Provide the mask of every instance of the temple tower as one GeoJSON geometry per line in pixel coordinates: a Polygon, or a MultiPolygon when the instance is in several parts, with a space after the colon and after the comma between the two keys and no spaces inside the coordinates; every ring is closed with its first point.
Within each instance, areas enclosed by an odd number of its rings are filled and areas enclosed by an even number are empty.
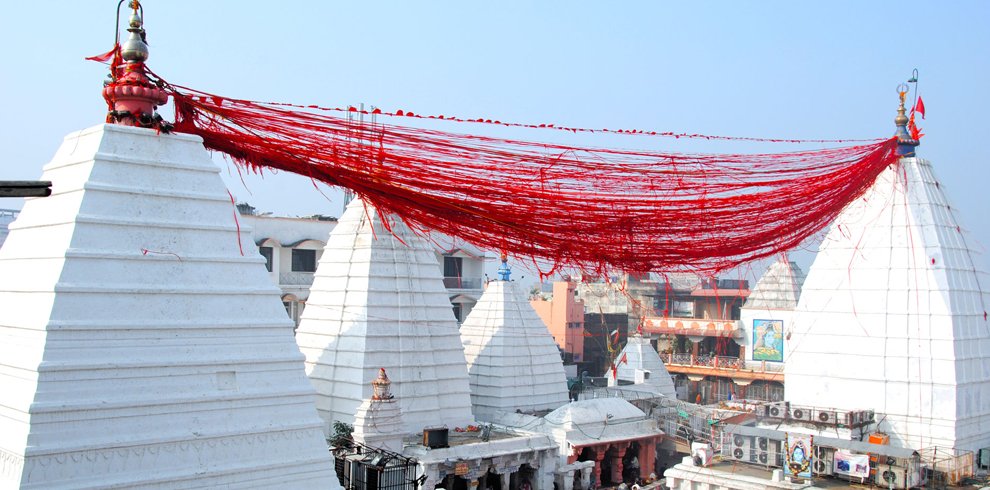
{"type": "Polygon", "coordinates": [[[902,90],[897,121],[901,160],[881,174],[869,192],[844,210],[825,239],[804,284],[789,342],[791,352],[786,357],[786,399],[792,403],[843,409],[875,409],[880,429],[890,434],[892,443],[917,448],[936,446],[973,450],[990,446],[990,328],[986,314],[990,302],[988,274],[978,268],[976,246],[964,231],[936,176],[931,163],[914,155],[915,142],[907,136],[902,90]]]}
{"type": "Polygon", "coordinates": [[[461,335],[470,378],[471,397],[474,414],[479,420],[488,421],[497,412],[553,410],[569,402],[567,382],[558,347],[549,331],[529,303],[518,283],[510,280],[510,271],[504,254],[498,280],[489,282],[485,291],[461,327],[461,335]]]}
{"type": "Polygon", "coordinates": [[[662,395],[672,399],[676,399],[676,391],[675,386],[657,351],[653,346],[649,338],[639,333],[629,337],[627,342],[615,360],[615,372],[614,377],[611,371],[605,372],[610,386],[621,386],[620,382],[630,383],[638,388],[644,388],[655,394],[662,395]]]}
{"type": "Polygon", "coordinates": [[[144,78],[141,62],[148,57],[138,4],[132,1],[131,34],[122,56],[131,75],[127,91],[114,80],[104,92],[110,100],[126,92],[129,109],[109,118],[119,124],[100,125],[68,135],[42,174],[55,190],[50,197],[27,200],[0,254],[0,488],[339,488],[314,404],[315,394],[309,383],[276,287],[271,286],[262,259],[235,221],[235,212],[216,165],[198,137],[166,133],[152,113],[165,95],[144,78]]]}
{"type": "Polygon", "coordinates": [[[307,373],[318,393],[317,407],[328,428],[334,420],[353,425],[358,407],[372,395],[372,382],[383,367],[391,378],[391,390],[398,400],[406,433],[413,433],[432,425],[465,426],[473,421],[466,364],[458,330],[434,251],[423,238],[415,234],[398,218],[392,217],[387,228],[376,210],[356,198],[348,206],[330,235],[316,271],[313,285],[297,333],[297,342],[306,358],[307,373]]]}

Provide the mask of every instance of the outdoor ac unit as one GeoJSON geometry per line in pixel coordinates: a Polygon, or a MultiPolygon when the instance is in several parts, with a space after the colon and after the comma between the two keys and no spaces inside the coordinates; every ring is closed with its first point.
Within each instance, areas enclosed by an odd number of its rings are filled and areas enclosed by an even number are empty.
{"type": "Polygon", "coordinates": [[[780,441],[762,437],[757,437],[755,449],[756,457],[756,462],[762,465],[777,467],[783,465],[778,460],[781,453],[780,448],[780,441]]]}
{"type": "Polygon", "coordinates": [[[826,410],[819,410],[816,414],[817,421],[821,423],[834,425],[838,423],[838,419],[836,411],[826,410]]]}
{"type": "Polygon", "coordinates": [[[778,402],[767,406],[767,416],[773,418],[785,418],[787,411],[787,402],[778,402]]]}
{"type": "Polygon", "coordinates": [[[990,469],[990,448],[983,448],[978,451],[977,460],[977,468],[985,470],[990,469]]]}
{"type": "Polygon", "coordinates": [[[834,450],[819,447],[817,456],[814,461],[813,466],[813,474],[821,476],[832,475],[834,470],[834,450]]]}
{"type": "Polygon", "coordinates": [[[876,484],[884,488],[906,489],[907,480],[906,476],[907,472],[905,468],[897,466],[891,466],[880,464],[877,469],[874,481],[876,484]]]}
{"type": "Polygon", "coordinates": [[[756,459],[756,455],[753,449],[753,438],[750,436],[746,436],[737,434],[733,434],[731,438],[728,457],[732,460],[750,462],[756,459]]]}
{"type": "Polygon", "coordinates": [[[868,410],[864,412],[863,411],[861,422],[864,423],[871,423],[874,421],[875,417],[875,412],[872,410],[868,410]]]}
{"type": "Polygon", "coordinates": [[[811,410],[806,408],[792,408],[790,411],[790,415],[792,419],[808,421],[813,421],[813,415],[811,410]]]}

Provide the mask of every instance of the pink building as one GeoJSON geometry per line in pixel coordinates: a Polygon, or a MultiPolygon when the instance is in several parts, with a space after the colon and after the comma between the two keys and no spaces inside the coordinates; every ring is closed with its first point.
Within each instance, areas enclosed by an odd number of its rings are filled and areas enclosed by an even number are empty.
{"type": "Polygon", "coordinates": [[[576,297],[576,286],[574,282],[568,281],[558,281],[553,284],[553,296],[549,300],[539,299],[534,299],[529,302],[549,330],[560,348],[567,353],[572,354],[575,362],[583,362],[582,355],[584,351],[584,302],[576,297]]]}

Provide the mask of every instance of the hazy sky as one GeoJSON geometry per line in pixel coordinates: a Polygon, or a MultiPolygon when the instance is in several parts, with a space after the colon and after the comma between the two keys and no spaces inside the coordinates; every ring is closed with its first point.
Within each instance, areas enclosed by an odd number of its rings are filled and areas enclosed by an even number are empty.
{"type": "MultiPolygon", "coordinates": [[[[144,2],[152,69],[171,82],[232,97],[333,106],[364,103],[388,109],[584,127],[621,127],[727,135],[792,138],[870,138],[891,135],[896,106],[895,87],[917,68],[928,113],[919,155],[930,159],[963,224],[984,248],[990,243],[989,169],[986,155],[987,83],[990,78],[990,2],[560,2],[288,2],[149,0],[144,2]]],[[[37,179],[66,133],[101,123],[106,111],[100,92],[106,68],[82,59],[112,47],[115,0],[91,1],[4,2],[0,19],[0,49],[6,62],[0,70],[0,180],[37,179]]],[[[280,175],[247,178],[245,187],[231,168],[226,179],[234,195],[264,211],[292,215],[341,214],[340,192],[317,193],[308,180],[280,175]]],[[[725,152],[799,150],[789,145],[700,144],[655,139],[635,143],[663,150],[725,152]]],[[[629,145],[629,139],[598,139],[585,136],[567,140],[576,144],[629,145]]],[[[538,140],[563,138],[540,130],[499,134],[538,140]]],[[[483,131],[477,127],[438,123],[441,130],[483,131]]],[[[20,208],[19,200],[1,200],[0,208],[20,208]]],[[[990,260],[984,253],[982,267],[990,270],[990,260]]]]}

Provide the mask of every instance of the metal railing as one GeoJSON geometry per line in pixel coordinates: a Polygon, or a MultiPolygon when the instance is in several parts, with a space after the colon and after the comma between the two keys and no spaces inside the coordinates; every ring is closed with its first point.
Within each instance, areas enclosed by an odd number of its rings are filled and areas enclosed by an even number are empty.
{"type": "Polygon", "coordinates": [[[715,356],[708,354],[695,356],[689,353],[676,353],[664,352],[659,355],[665,365],[701,367],[707,367],[719,369],[736,370],[748,370],[756,372],[781,372],[785,369],[782,363],[769,363],[765,361],[757,362],[747,362],[745,359],[733,356],[715,356]]]}
{"type": "Polygon", "coordinates": [[[312,285],[314,278],[314,273],[310,272],[283,272],[279,274],[279,285],[312,285]]]}
{"type": "Polygon", "coordinates": [[[449,289],[482,289],[482,282],[483,278],[479,277],[468,277],[448,276],[443,279],[444,286],[449,289]]]}

